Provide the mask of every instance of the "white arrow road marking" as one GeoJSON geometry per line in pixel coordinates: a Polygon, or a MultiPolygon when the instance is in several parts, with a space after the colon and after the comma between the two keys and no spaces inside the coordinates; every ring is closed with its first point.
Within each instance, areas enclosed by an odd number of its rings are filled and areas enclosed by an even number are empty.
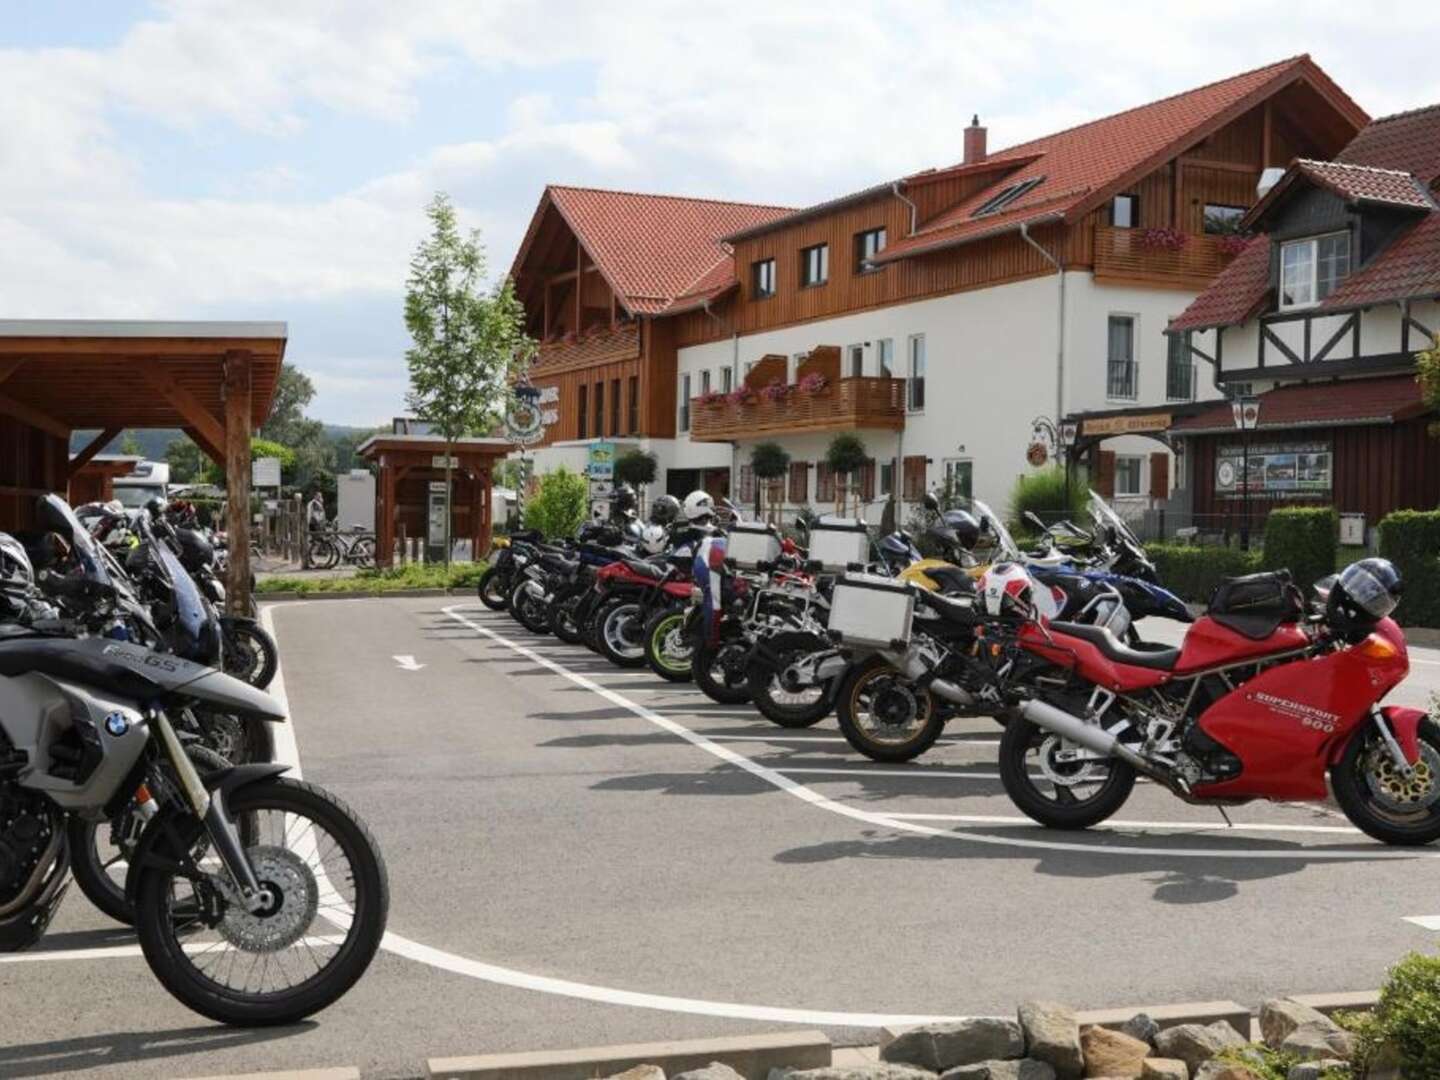
{"type": "Polygon", "coordinates": [[[1404,917],[1404,921],[1414,924],[1428,930],[1436,931],[1440,931],[1440,915],[1433,915],[1431,916],[1418,916],[1404,917]]]}
{"type": "Polygon", "coordinates": [[[427,666],[421,663],[417,663],[413,655],[407,654],[405,655],[394,655],[393,658],[401,670],[412,671],[417,671],[427,666]]]}

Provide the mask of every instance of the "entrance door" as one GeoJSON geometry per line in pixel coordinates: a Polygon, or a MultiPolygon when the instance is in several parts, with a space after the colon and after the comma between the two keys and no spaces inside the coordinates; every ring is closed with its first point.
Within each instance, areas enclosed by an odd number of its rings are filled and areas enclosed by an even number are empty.
{"type": "Polygon", "coordinates": [[[682,501],[691,492],[700,486],[700,469],[666,469],[666,493],[682,501]]]}
{"type": "Polygon", "coordinates": [[[969,459],[955,458],[948,458],[943,461],[945,487],[948,495],[968,499],[973,498],[973,461],[969,459]]]}

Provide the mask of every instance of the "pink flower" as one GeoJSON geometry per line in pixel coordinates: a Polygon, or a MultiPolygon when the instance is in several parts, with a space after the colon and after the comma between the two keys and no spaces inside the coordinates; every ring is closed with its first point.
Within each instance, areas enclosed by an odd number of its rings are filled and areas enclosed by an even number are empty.
{"type": "Polygon", "coordinates": [[[789,387],[784,383],[776,379],[766,386],[762,392],[765,398],[772,403],[777,403],[782,401],[789,395],[789,387]]]}
{"type": "Polygon", "coordinates": [[[797,385],[800,392],[808,396],[812,396],[825,390],[828,385],[828,381],[824,375],[818,372],[813,372],[802,377],[797,385]]]}

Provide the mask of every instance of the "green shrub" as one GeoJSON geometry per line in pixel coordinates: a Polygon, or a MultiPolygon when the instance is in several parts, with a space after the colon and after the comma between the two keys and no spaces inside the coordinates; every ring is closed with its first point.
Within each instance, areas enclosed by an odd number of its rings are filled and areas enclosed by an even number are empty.
{"type": "Polygon", "coordinates": [[[422,564],[413,563],[402,567],[380,570],[363,570],[352,576],[341,577],[313,578],[296,575],[279,575],[259,578],[256,585],[256,593],[261,595],[278,593],[302,595],[342,593],[362,595],[419,589],[446,588],[468,590],[476,586],[487,565],[487,563],[453,563],[447,576],[444,563],[422,564]]]}
{"type": "Polygon", "coordinates": [[[550,539],[573,536],[585,519],[588,502],[588,483],[585,477],[562,466],[540,477],[536,494],[525,503],[524,518],[526,527],[538,530],[550,539]]]}
{"type": "Polygon", "coordinates": [[[1146,544],[1146,549],[1155,564],[1160,583],[1183,600],[1199,603],[1207,602],[1215,586],[1223,579],[1255,572],[1260,566],[1260,553],[1220,546],[1197,546],[1160,543],[1146,544]]]}
{"type": "Polygon", "coordinates": [[[1317,580],[1335,572],[1337,544],[1338,518],[1333,507],[1284,507],[1271,510],[1265,526],[1262,566],[1271,570],[1288,569],[1305,595],[1309,595],[1310,586],[1317,580]]]}
{"type": "Polygon", "coordinates": [[[1404,589],[1396,616],[1405,625],[1440,627],[1440,511],[1400,510],[1387,515],[1379,524],[1380,555],[1393,563],[1400,574],[1404,589]]]}
{"type": "Polygon", "coordinates": [[[1070,478],[1070,496],[1068,505],[1066,499],[1066,475],[1063,465],[1056,464],[1020,475],[1011,491],[1009,514],[1017,529],[1029,533],[1037,530],[1024,519],[1025,511],[1037,514],[1047,525],[1066,518],[1085,523],[1088,498],[1088,483],[1083,469],[1073,469],[1070,478]]]}
{"type": "Polygon", "coordinates": [[[1356,1075],[1364,1075],[1366,1069],[1388,1055],[1398,1056],[1399,1074],[1405,1077],[1440,1077],[1440,957],[1410,953],[1391,969],[1375,1012],[1367,1017],[1348,1014],[1340,1020],[1357,1035],[1357,1048],[1354,1060],[1356,1075]]]}

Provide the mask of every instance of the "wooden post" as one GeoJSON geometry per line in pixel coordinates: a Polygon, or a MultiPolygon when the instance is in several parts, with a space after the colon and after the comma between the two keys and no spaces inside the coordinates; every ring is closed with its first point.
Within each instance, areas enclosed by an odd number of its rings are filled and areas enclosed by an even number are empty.
{"type": "Polygon", "coordinates": [[[574,286],[575,292],[575,320],[574,331],[577,336],[582,332],[583,310],[583,287],[584,249],[577,236],[577,260],[574,286]]]}
{"type": "Polygon", "coordinates": [[[225,445],[227,492],[228,579],[226,583],[227,605],[231,613],[242,615],[249,613],[251,563],[250,565],[251,421],[251,376],[250,355],[245,352],[228,352],[224,361],[224,381],[225,445]]]}
{"type": "Polygon", "coordinates": [[[1261,165],[1262,169],[1270,167],[1272,156],[1273,123],[1272,116],[1272,100],[1267,100],[1264,106],[1263,113],[1261,157],[1261,165]]]}

